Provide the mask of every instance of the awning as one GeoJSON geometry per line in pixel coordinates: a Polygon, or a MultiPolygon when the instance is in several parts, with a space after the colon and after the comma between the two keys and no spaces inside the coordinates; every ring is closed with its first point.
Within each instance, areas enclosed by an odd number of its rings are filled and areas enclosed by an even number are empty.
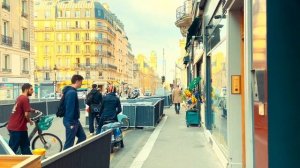
{"type": "Polygon", "coordinates": [[[201,19],[198,17],[196,17],[189,28],[188,31],[186,42],[185,50],[187,51],[188,46],[189,48],[191,38],[193,37],[191,36],[196,36],[200,30],[201,24],[201,19]]]}

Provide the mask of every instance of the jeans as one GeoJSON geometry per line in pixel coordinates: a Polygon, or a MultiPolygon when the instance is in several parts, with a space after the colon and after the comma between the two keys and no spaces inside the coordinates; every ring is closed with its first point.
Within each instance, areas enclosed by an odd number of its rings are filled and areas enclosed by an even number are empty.
{"type": "Polygon", "coordinates": [[[80,122],[78,120],[76,123],[72,124],[72,125],[68,123],[64,123],[64,125],[66,129],[66,140],[64,146],[64,150],[65,150],[73,146],[74,145],[75,137],[79,138],[78,139],[76,144],[77,144],[85,140],[86,140],[86,136],[82,126],[80,122]]]}
{"type": "Polygon", "coordinates": [[[98,117],[99,113],[95,113],[89,112],[89,131],[90,133],[94,133],[95,129],[95,126],[94,124],[95,118],[98,125],[99,123],[100,117],[99,115],[98,117]]]}
{"type": "Polygon", "coordinates": [[[180,111],[180,103],[175,103],[175,109],[176,113],[179,113],[180,111]]]}
{"type": "Polygon", "coordinates": [[[117,122],[117,119],[109,117],[101,117],[98,123],[98,127],[96,133],[97,134],[101,133],[101,129],[104,124],[105,121],[114,120],[117,122]]]}
{"type": "Polygon", "coordinates": [[[13,131],[9,130],[10,135],[9,144],[10,147],[13,151],[15,154],[18,150],[20,146],[21,152],[24,155],[32,155],[30,148],[30,142],[28,136],[28,132],[26,131],[13,131]]]}

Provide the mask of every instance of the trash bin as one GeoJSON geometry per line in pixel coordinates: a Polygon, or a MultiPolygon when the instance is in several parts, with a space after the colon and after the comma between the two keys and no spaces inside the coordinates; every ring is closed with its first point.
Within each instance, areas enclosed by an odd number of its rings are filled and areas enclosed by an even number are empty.
{"type": "Polygon", "coordinates": [[[200,123],[200,111],[196,109],[189,109],[191,110],[187,110],[186,113],[186,124],[188,128],[191,125],[196,125],[200,127],[201,126],[200,123]]]}

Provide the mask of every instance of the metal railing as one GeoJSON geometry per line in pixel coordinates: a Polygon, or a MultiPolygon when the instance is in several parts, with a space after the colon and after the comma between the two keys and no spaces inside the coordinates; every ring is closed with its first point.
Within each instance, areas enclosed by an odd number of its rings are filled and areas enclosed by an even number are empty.
{"type": "Polygon", "coordinates": [[[5,35],[0,36],[2,37],[2,44],[9,46],[12,46],[12,37],[7,36],[5,35]]]}
{"type": "Polygon", "coordinates": [[[30,43],[26,41],[21,40],[21,49],[25,49],[24,50],[30,51],[30,43]]]}
{"type": "Polygon", "coordinates": [[[183,6],[178,7],[176,10],[176,17],[177,21],[182,19],[187,16],[191,16],[192,14],[192,9],[194,1],[192,0],[189,0],[185,1],[183,6]]]}
{"type": "Polygon", "coordinates": [[[3,67],[2,72],[11,73],[12,71],[12,69],[4,68],[3,67]]]}
{"type": "Polygon", "coordinates": [[[3,2],[2,4],[2,8],[6,9],[6,10],[10,11],[10,6],[7,2],[3,2]]]}
{"type": "Polygon", "coordinates": [[[75,63],[75,69],[110,69],[117,70],[117,66],[110,64],[105,64],[97,63],[91,64],[79,63],[75,63]]]}
{"type": "Polygon", "coordinates": [[[28,13],[24,11],[22,11],[21,15],[22,17],[27,18],[28,17],[28,13]]]}
{"type": "Polygon", "coordinates": [[[22,74],[29,74],[29,71],[27,70],[22,70],[22,74]]]}

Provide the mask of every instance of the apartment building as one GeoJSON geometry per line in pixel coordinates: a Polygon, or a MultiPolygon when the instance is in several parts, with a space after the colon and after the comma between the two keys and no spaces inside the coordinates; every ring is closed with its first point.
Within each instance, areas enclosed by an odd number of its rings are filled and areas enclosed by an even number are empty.
{"type": "Polygon", "coordinates": [[[33,59],[34,59],[32,47],[33,37],[33,4],[33,0],[2,0],[2,7],[0,8],[1,30],[0,57],[0,100],[13,100],[20,94],[21,90],[21,86],[25,83],[33,83],[33,59]]]}
{"type": "Polygon", "coordinates": [[[118,83],[122,83],[122,74],[127,72],[124,70],[124,64],[128,50],[127,46],[129,43],[125,33],[123,24],[114,14],[110,12],[107,4],[102,5],[99,1],[93,0],[88,1],[84,0],[60,0],[56,1],[46,0],[37,0],[35,3],[35,9],[36,45],[37,52],[36,67],[36,80],[40,85],[40,95],[41,97],[54,91],[60,92],[63,87],[70,84],[70,79],[73,74],[78,74],[83,75],[84,79],[82,88],[90,88],[91,84],[95,83],[100,85],[104,85],[108,82],[118,83]]]}

